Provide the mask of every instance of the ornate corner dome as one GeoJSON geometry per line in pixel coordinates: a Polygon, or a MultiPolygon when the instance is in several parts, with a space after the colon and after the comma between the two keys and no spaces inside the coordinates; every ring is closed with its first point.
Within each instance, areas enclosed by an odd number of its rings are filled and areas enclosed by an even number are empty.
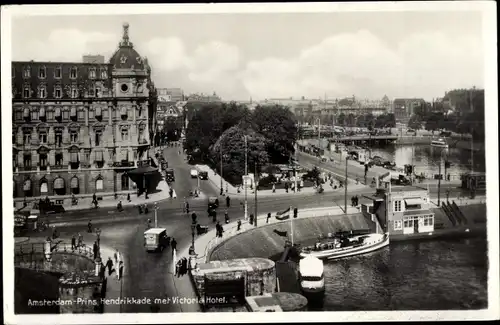
{"type": "Polygon", "coordinates": [[[132,42],[129,41],[129,37],[128,32],[129,27],[128,23],[123,23],[123,35],[122,39],[119,44],[119,48],[117,50],[110,59],[110,63],[112,64],[115,69],[122,69],[143,70],[145,69],[144,60],[134,48],[132,42]]]}

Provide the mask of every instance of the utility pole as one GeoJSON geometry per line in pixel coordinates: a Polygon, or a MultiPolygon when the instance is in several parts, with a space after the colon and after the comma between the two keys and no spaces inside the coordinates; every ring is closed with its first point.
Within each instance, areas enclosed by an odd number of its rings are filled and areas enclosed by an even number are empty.
{"type": "Polygon", "coordinates": [[[474,169],[474,158],[473,156],[474,152],[473,139],[473,128],[471,128],[471,174],[473,173],[474,169]]]}
{"type": "Polygon", "coordinates": [[[255,227],[257,227],[257,186],[258,182],[257,171],[257,162],[255,162],[255,172],[254,170],[255,176],[255,184],[254,188],[255,198],[254,213],[255,219],[254,217],[255,227]]]}
{"type": "Polygon", "coordinates": [[[245,193],[244,212],[244,219],[247,220],[248,218],[248,214],[247,195],[247,183],[248,179],[247,160],[247,137],[248,136],[244,135],[244,139],[245,155],[245,178],[244,187],[245,193]]]}
{"type": "Polygon", "coordinates": [[[345,195],[344,204],[345,208],[344,213],[347,214],[347,190],[348,172],[348,155],[346,158],[346,163],[345,180],[345,185],[344,183],[345,189],[345,195]]]}
{"type": "Polygon", "coordinates": [[[295,192],[297,192],[297,174],[296,170],[297,160],[297,154],[298,146],[296,142],[295,144],[294,153],[295,161],[293,167],[294,172],[295,192]]]}
{"type": "Polygon", "coordinates": [[[441,181],[441,169],[442,159],[442,155],[441,153],[441,158],[439,162],[438,181],[438,201],[437,205],[439,208],[440,204],[440,197],[441,181]]]}
{"type": "Polygon", "coordinates": [[[157,213],[158,207],[156,201],[155,204],[154,208],[155,214],[155,228],[158,228],[158,224],[157,213]]]}
{"type": "Polygon", "coordinates": [[[220,169],[221,185],[220,183],[221,189],[222,194],[223,192],[223,161],[222,146],[222,142],[221,140],[220,147],[220,169]]]}
{"type": "Polygon", "coordinates": [[[413,135],[412,138],[412,149],[411,166],[411,172],[412,170],[410,177],[411,185],[413,185],[414,177],[414,170],[413,166],[414,162],[414,139],[415,135],[413,135]]]}

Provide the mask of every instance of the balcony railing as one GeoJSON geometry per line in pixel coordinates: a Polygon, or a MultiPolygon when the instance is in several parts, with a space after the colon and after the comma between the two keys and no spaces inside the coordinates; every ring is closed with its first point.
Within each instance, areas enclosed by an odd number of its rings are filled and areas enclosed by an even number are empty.
{"type": "Polygon", "coordinates": [[[56,162],[56,164],[51,166],[51,169],[54,170],[59,170],[67,168],[68,167],[62,164],[57,164],[56,162]]]}
{"type": "Polygon", "coordinates": [[[132,161],[121,161],[115,162],[117,161],[113,162],[112,162],[111,166],[114,167],[134,167],[134,162],[132,161]]]}

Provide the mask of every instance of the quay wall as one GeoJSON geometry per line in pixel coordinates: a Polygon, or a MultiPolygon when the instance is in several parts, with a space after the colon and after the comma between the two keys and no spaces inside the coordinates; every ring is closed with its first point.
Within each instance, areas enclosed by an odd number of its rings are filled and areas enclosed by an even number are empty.
{"type": "MultiPolygon", "coordinates": [[[[229,238],[213,249],[208,256],[208,260],[223,260],[250,257],[262,257],[267,258],[281,254],[289,237],[282,237],[275,233],[275,229],[281,232],[287,231],[289,236],[291,228],[290,221],[277,224],[271,224],[252,229],[229,238]]],[[[474,204],[467,206],[459,206],[468,220],[468,224],[461,226],[453,226],[439,207],[432,209],[435,214],[435,224],[442,223],[442,228],[430,233],[415,234],[411,235],[391,236],[391,241],[401,241],[446,238],[462,238],[474,236],[486,236],[486,204],[474,204]]],[[[371,229],[375,225],[360,214],[352,215],[336,215],[320,217],[298,218],[293,220],[294,238],[294,243],[312,243],[320,234],[324,236],[330,232],[371,229]]]]}

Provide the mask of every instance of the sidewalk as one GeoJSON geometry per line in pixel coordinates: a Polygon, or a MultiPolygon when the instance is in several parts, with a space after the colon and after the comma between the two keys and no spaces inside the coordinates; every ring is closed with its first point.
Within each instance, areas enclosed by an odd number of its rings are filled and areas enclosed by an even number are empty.
{"type": "MultiPolygon", "coordinates": [[[[124,281],[127,281],[127,259],[125,254],[120,251],[124,265],[123,279],[119,280],[116,277],[117,266],[114,260],[114,254],[116,250],[101,242],[100,245],[101,259],[103,264],[105,264],[109,256],[113,261],[113,268],[116,270],[108,277],[108,270],[106,270],[105,275],[108,280],[107,281],[105,299],[116,299],[122,297],[122,289],[124,285],[124,281]]],[[[91,247],[96,239],[95,233],[81,232],[84,244],[91,247]]],[[[104,304],[104,313],[121,313],[121,305],[117,304],[104,304]]],[[[45,242],[46,236],[42,236],[40,237],[30,237],[28,241],[22,243],[32,243],[45,242]]],[[[66,235],[57,239],[62,240],[61,244],[71,245],[71,237],[67,237],[71,234],[64,234],[66,235]]],[[[78,232],[74,235],[77,236],[78,232]]]]}
{"type": "MultiPolygon", "coordinates": [[[[150,203],[158,202],[164,200],[169,199],[169,193],[170,187],[165,180],[162,179],[159,183],[154,193],[148,194],[148,198],[146,201],[144,194],[139,197],[138,198],[136,193],[130,195],[131,202],[127,202],[127,194],[119,194],[116,200],[113,196],[106,197],[99,201],[98,202],[99,208],[110,207],[116,208],[117,204],[121,199],[123,207],[130,206],[135,206],[139,204],[150,203]]],[[[84,210],[93,208],[92,197],[87,198],[78,200],[78,205],[72,206],[65,206],[65,210],[67,211],[84,210]]],[[[176,197],[175,189],[174,191],[174,197],[176,197]]]]}
{"type": "MultiPolygon", "coordinates": [[[[286,190],[277,188],[274,194],[271,189],[265,190],[259,190],[257,193],[258,197],[266,197],[289,196],[299,196],[305,194],[311,194],[316,193],[316,189],[312,187],[306,187],[297,192],[293,192],[290,188],[288,193],[286,193],[286,190]]],[[[195,165],[196,169],[200,171],[206,171],[208,174],[208,179],[220,192],[221,176],[213,170],[207,165],[195,165]]],[[[243,188],[238,193],[238,189],[222,178],[224,188],[223,189],[225,194],[232,196],[243,196],[246,194],[243,188]]],[[[324,193],[329,193],[342,191],[346,190],[344,188],[340,188],[334,189],[328,182],[324,184],[323,183],[324,193]]],[[[360,183],[356,184],[354,180],[349,186],[348,190],[353,191],[367,187],[360,183]]],[[[247,196],[251,196],[255,194],[254,190],[247,189],[247,196]]]]}
{"type": "MultiPolygon", "coordinates": [[[[215,247],[224,241],[240,233],[256,228],[272,224],[290,222],[290,219],[284,220],[279,220],[275,218],[277,212],[273,212],[268,224],[266,222],[267,214],[261,214],[257,216],[257,227],[242,219],[241,229],[237,232],[237,219],[227,224],[223,224],[224,232],[222,238],[217,238],[215,228],[202,235],[196,237],[195,242],[195,250],[198,254],[196,256],[196,263],[203,263],[208,262],[208,255],[211,249],[215,247]]],[[[173,279],[177,293],[181,297],[195,298],[197,295],[195,287],[191,278],[190,271],[187,275],[180,277],[176,277],[173,279]]],[[[343,209],[336,207],[329,207],[327,208],[320,208],[299,210],[299,216],[296,220],[302,218],[318,217],[328,215],[344,215],[343,209]]],[[[181,307],[183,312],[202,312],[200,304],[190,304],[183,304],[181,307]]],[[[189,259],[189,246],[184,249],[179,251],[174,257],[173,268],[178,259],[185,257],[189,259]]],[[[354,207],[348,207],[347,215],[359,213],[359,209],[354,207]]],[[[293,212],[289,217],[293,219],[293,212]]]]}

